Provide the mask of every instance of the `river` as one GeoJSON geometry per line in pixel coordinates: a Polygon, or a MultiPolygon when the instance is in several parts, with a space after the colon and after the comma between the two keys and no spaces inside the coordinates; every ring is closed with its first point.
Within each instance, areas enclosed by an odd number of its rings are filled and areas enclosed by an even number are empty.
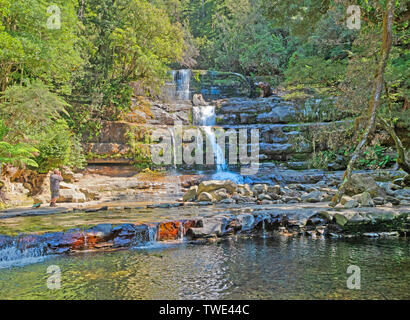
{"type": "Polygon", "coordinates": [[[77,253],[72,255],[49,257],[40,262],[24,266],[0,269],[0,299],[410,299],[410,247],[407,239],[314,239],[277,236],[268,238],[253,237],[255,238],[238,237],[207,245],[195,245],[187,243],[158,245],[153,247],[114,251],[101,253],[89,252],[77,253]],[[350,264],[360,267],[361,279],[360,290],[347,288],[346,282],[350,275],[346,272],[350,264]],[[47,279],[51,276],[47,272],[47,267],[57,265],[61,272],[61,289],[47,289],[47,279]]]}

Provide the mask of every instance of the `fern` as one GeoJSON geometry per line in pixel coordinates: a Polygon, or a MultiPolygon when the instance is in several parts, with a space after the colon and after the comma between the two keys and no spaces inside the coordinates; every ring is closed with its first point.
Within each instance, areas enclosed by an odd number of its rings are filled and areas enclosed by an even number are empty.
{"type": "Polygon", "coordinates": [[[13,145],[4,141],[0,141],[0,163],[7,163],[11,164],[15,166],[21,166],[25,165],[34,167],[38,167],[38,164],[32,159],[38,151],[37,149],[31,146],[23,144],[19,144],[13,145]]]}

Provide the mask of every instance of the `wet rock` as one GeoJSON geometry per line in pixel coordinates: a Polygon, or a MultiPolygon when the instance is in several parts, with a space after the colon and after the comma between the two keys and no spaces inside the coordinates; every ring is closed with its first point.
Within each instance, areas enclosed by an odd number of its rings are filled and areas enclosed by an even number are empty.
{"type": "Polygon", "coordinates": [[[113,228],[111,224],[99,224],[99,225],[92,227],[86,230],[86,233],[89,234],[94,234],[99,237],[105,241],[112,240],[113,236],[112,229],[113,228]]]}
{"type": "Polygon", "coordinates": [[[104,211],[108,210],[108,206],[102,206],[104,207],[94,208],[88,208],[84,210],[84,212],[89,213],[93,212],[104,211]]]}
{"type": "Polygon", "coordinates": [[[180,236],[179,231],[180,233],[180,222],[176,221],[169,221],[171,222],[160,223],[158,227],[157,239],[160,241],[169,240],[175,240],[179,238],[180,236]]]}
{"type": "Polygon", "coordinates": [[[214,199],[210,193],[206,192],[203,192],[199,194],[198,199],[199,202],[213,202],[214,200],[214,199]]]}
{"type": "Polygon", "coordinates": [[[255,220],[254,216],[250,214],[243,214],[237,216],[237,220],[238,220],[242,227],[242,230],[249,230],[253,227],[255,220]]]}
{"type": "Polygon", "coordinates": [[[114,247],[124,247],[134,245],[140,245],[149,242],[150,239],[149,234],[149,229],[147,225],[122,224],[122,225],[117,226],[112,229],[114,236],[113,243],[114,247]]]}
{"type": "Polygon", "coordinates": [[[223,200],[219,203],[226,204],[232,204],[237,202],[235,200],[231,198],[228,198],[223,200]]]}
{"type": "Polygon", "coordinates": [[[183,201],[190,202],[190,201],[194,201],[196,199],[198,191],[198,186],[192,186],[183,196],[183,201]]]}
{"type": "Polygon", "coordinates": [[[220,236],[224,235],[227,231],[226,227],[229,225],[230,219],[226,217],[222,216],[216,216],[216,217],[204,219],[202,221],[202,227],[196,228],[189,228],[186,234],[188,239],[207,238],[216,236],[220,236]]]}

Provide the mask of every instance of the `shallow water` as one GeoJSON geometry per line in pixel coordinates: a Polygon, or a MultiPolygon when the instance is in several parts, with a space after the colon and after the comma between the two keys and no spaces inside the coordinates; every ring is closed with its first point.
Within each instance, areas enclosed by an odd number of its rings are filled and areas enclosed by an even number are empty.
{"type": "Polygon", "coordinates": [[[0,270],[0,299],[203,299],[410,299],[410,247],[407,239],[382,239],[376,240],[360,239],[340,240],[275,237],[267,239],[255,238],[236,238],[209,245],[170,244],[152,248],[96,253],[81,253],[69,256],[51,257],[39,263],[0,270]],[[361,267],[361,290],[348,290],[346,283],[349,276],[346,269],[352,264],[361,267]],[[61,271],[61,288],[56,290],[47,289],[47,268],[52,265],[57,265],[61,271]]]}

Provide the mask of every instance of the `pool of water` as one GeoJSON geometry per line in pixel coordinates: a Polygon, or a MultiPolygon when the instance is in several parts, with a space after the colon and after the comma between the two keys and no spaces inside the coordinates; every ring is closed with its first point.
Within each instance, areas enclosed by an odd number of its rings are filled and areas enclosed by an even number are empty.
{"type": "Polygon", "coordinates": [[[377,240],[363,239],[316,239],[277,237],[267,239],[239,237],[208,245],[176,244],[169,244],[148,248],[97,253],[87,252],[66,256],[50,257],[40,262],[24,266],[0,269],[0,299],[410,299],[410,247],[407,239],[381,239],[377,240]],[[350,264],[360,267],[361,277],[361,290],[348,289],[346,282],[350,275],[346,272],[350,264]],[[50,276],[46,270],[51,266],[58,266],[61,272],[61,288],[52,290],[47,288],[47,280],[50,276]]]}

